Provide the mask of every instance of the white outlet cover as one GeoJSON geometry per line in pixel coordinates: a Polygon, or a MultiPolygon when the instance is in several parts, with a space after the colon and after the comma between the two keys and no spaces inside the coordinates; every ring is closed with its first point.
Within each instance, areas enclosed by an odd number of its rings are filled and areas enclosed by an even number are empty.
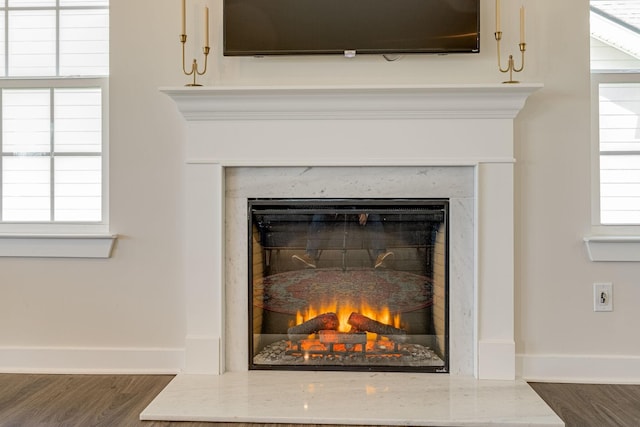
{"type": "Polygon", "coordinates": [[[594,292],[593,296],[594,306],[594,311],[599,312],[604,312],[613,311],[613,292],[612,283],[594,283],[594,292]]]}

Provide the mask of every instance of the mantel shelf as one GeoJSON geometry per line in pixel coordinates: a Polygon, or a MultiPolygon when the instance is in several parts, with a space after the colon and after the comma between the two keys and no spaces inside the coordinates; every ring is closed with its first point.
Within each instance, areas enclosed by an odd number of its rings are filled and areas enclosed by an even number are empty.
{"type": "Polygon", "coordinates": [[[161,88],[160,90],[172,98],[187,121],[218,120],[303,119],[307,120],[338,119],[490,119],[514,119],[523,107],[529,95],[542,88],[541,83],[510,85],[499,84],[359,86],[233,86],[161,88]]]}

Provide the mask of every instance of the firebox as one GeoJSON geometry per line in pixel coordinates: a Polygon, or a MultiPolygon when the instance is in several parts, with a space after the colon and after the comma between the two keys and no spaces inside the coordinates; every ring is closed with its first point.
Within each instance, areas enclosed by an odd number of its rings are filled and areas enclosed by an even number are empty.
{"type": "Polygon", "coordinates": [[[249,235],[249,369],[449,372],[448,200],[435,199],[248,199],[249,235]]]}

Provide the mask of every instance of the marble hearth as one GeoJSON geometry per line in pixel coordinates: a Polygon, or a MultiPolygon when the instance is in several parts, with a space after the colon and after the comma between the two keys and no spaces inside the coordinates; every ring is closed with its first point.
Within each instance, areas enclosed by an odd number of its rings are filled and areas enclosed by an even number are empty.
{"type": "MultiPolygon", "coordinates": [[[[444,399],[444,404],[467,386],[470,405],[478,405],[497,388],[518,406],[525,405],[529,425],[563,425],[527,386],[515,377],[514,308],[513,121],[527,99],[541,85],[464,85],[460,86],[362,87],[237,87],[165,89],[187,121],[186,164],[186,228],[185,245],[187,320],[184,372],[141,414],[143,419],[362,424],[373,422],[359,411],[344,414],[338,409],[318,409],[329,404],[327,387],[339,380],[339,391],[350,393],[364,408],[403,400],[417,389],[422,398],[444,399]],[[447,198],[451,201],[450,280],[451,374],[384,374],[312,372],[306,373],[248,371],[247,303],[246,200],[251,197],[386,197],[447,198]],[[282,387],[304,389],[293,399],[282,387]],[[196,399],[209,409],[188,411],[196,399]],[[326,415],[314,414],[309,405],[326,415]],[[405,397],[399,384],[408,387],[405,397]]],[[[473,415],[469,424],[455,424],[456,412],[430,418],[421,410],[391,419],[375,418],[376,423],[426,425],[474,425],[473,415]]],[[[478,419],[520,421],[507,405],[496,405],[496,415],[486,413],[478,419]]]]}

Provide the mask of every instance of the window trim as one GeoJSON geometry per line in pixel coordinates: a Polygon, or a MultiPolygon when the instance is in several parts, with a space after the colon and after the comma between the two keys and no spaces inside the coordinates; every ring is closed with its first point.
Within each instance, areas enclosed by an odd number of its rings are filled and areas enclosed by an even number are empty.
{"type": "Polygon", "coordinates": [[[50,234],[15,234],[1,233],[0,238],[0,257],[56,258],[110,258],[118,236],[114,234],[60,234],[56,235],[50,234]]]}
{"type": "Polygon", "coordinates": [[[109,232],[109,79],[107,75],[98,77],[82,77],[66,78],[62,77],[44,78],[0,78],[3,89],[31,89],[46,88],[101,87],[103,111],[102,118],[102,221],[89,223],[79,222],[58,222],[26,223],[4,222],[0,223],[0,257],[44,257],[67,258],[110,258],[118,236],[109,232]]]}
{"type": "MultiPolygon", "coordinates": [[[[109,233],[109,74],[96,76],[0,76],[1,88],[57,88],[89,86],[102,88],[102,196],[102,221],[89,223],[73,222],[14,223],[8,222],[0,222],[0,257],[37,257],[110,258],[118,235],[109,233]]],[[[25,9],[32,10],[43,9],[56,11],[58,24],[60,9],[109,9],[109,5],[105,6],[61,7],[57,2],[55,7],[30,7],[25,9]]],[[[7,31],[8,12],[4,16],[5,45],[4,66],[7,73],[9,63],[7,31]]],[[[60,74],[59,45],[56,50],[56,74],[60,74]]],[[[22,9],[5,5],[3,11],[22,9]]],[[[56,24],[56,30],[59,36],[60,27],[56,24]]],[[[59,43],[58,36],[55,43],[59,43]]]]}
{"type": "Polygon", "coordinates": [[[601,224],[600,217],[600,146],[599,137],[600,133],[599,112],[599,83],[613,83],[640,82],[640,72],[635,71],[629,72],[610,72],[592,71],[591,76],[591,181],[591,235],[583,237],[586,245],[588,254],[591,261],[611,262],[615,261],[626,262],[640,262],[640,225],[619,225],[601,224]]]}
{"type": "Polygon", "coordinates": [[[98,87],[102,88],[102,150],[101,154],[102,162],[102,204],[101,208],[102,214],[102,220],[98,222],[30,222],[26,223],[6,222],[0,222],[0,234],[9,233],[19,233],[30,234],[37,232],[44,235],[66,233],[76,234],[95,233],[104,233],[108,231],[109,217],[108,207],[109,203],[109,125],[109,82],[108,77],[79,77],[77,78],[55,78],[1,79],[3,89],[27,89],[52,88],[98,87]]]}
{"type": "Polygon", "coordinates": [[[585,237],[584,240],[587,247],[588,254],[591,261],[610,262],[640,262],[640,236],[610,236],[593,236],[585,237]]]}

